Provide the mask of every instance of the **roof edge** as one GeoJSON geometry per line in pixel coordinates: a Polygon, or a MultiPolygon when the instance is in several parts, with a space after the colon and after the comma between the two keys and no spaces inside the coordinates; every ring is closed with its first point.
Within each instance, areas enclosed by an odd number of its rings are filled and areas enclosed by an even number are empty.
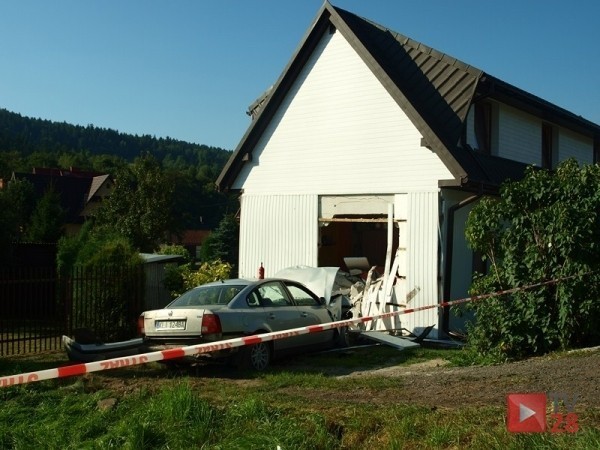
{"type": "Polygon", "coordinates": [[[261,109],[251,123],[234,151],[216,180],[215,185],[219,191],[226,191],[230,190],[235,177],[231,173],[242,167],[244,157],[258,140],[270,121],[270,113],[275,111],[282,101],[289,87],[296,79],[301,69],[305,64],[317,43],[314,37],[322,32],[328,27],[332,9],[331,4],[325,0],[313,20],[311,25],[305,33],[298,46],[277,80],[271,87],[271,94],[264,103],[261,109]]]}
{"type": "MultiPolygon", "coordinates": [[[[433,151],[437,154],[456,180],[461,180],[466,178],[467,174],[465,170],[454,157],[446,145],[434,131],[384,69],[371,53],[364,45],[347,24],[338,12],[338,9],[346,13],[354,15],[354,14],[345,10],[329,5],[332,12],[330,19],[333,24],[344,36],[350,44],[403,111],[415,125],[433,151]]],[[[409,39],[404,36],[385,28],[386,31],[393,35],[400,36],[409,39]]],[[[361,18],[379,28],[382,27],[367,19],[361,18]]],[[[484,72],[478,71],[479,77],[484,72]]]]}
{"type": "Polygon", "coordinates": [[[500,100],[509,105],[514,105],[539,117],[546,120],[552,121],[553,119],[566,127],[580,133],[589,135],[596,139],[600,139],[600,125],[593,122],[562,107],[495,77],[487,73],[484,73],[479,88],[480,93],[500,100]]]}

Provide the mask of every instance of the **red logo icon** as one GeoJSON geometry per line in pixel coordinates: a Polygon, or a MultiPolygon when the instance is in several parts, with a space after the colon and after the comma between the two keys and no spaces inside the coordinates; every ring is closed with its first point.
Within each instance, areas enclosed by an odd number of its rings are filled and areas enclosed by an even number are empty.
{"type": "Polygon", "coordinates": [[[545,393],[530,393],[526,394],[511,394],[507,395],[507,431],[517,433],[540,433],[546,431],[546,410],[547,398],[545,393]]]}

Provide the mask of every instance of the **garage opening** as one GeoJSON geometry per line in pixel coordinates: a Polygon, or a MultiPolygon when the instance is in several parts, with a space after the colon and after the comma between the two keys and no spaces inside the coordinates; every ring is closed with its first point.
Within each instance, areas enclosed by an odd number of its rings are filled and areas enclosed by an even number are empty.
{"type": "MultiPolygon", "coordinates": [[[[378,272],[382,273],[385,265],[387,250],[388,225],[385,216],[377,219],[362,217],[335,217],[329,220],[320,222],[320,243],[318,256],[319,260],[319,266],[339,266],[342,270],[349,271],[345,264],[344,258],[351,257],[366,257],[370,266],[377,266],[378,272]]],[[[392,251],[393,255],[398,247],[398,233],[395,231],[392,251]]]]}
{"type": "MultiPolygon", "coordinates": [[[[324,196],[320,198],[319,239],[318,266],[332,266],[339,267],[345,271],[349,271],[344,258],[366,258],[370,266],[377,266],[378,273],[383,273],[386,261],[388,238],[388,217],[390,206],[394,201],[393,196],[324,196]]],[[[394,222],[392,249],[392,256],[396,252],[398,245],[398,224],[394,222]]]]}

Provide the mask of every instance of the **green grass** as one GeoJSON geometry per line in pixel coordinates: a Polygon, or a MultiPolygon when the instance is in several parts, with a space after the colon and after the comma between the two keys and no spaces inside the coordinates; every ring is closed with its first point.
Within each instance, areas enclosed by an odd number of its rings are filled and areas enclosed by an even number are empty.
{"type": "MultiPolygon", "coordinates": [[[[191,448],[224,449],[333,449],[375,448],[380,449],[538,449],[583,449],[600,448],[600,408],[591,408],[581,420],[581,430],[574,434],[515,435],[506,431],[504,407],[494,406],[481,407],[457,405],[455,409],[432,408],[390,401],[383,405],[368,401],[354,402],[355,395],[368,399],[373,392],[392,399],[402,388],[403,379],[372,376],[353,378],[351,383],[328,373],[342,364],[357,369],[376,367],[397,361],[409,365],[433,359],[452,359],[461,353],[427,349],[400,352],[386,347],[375,348],[334,357],[330,354],[305,356],[295,365],[283,361],[268,372],[240,378],[212,377],[209,372],[199,376],[192,372],[170,372],[160,364],[152,364],[0,389],[0,449],[186,449],[191,448]],[[304,370],[305,363],[320,370],[304,370]],[[108,408],[100,407],[108,399],[108,408]]],[[[42,357],[0,360],[0,374],[9,374],[55,367],[63,355],[46,355],[42,357]]]]}
{"type": "Polygon", "coordinates": [[[421,347],[403,351],[383,345],[359,349],[352,349],[347,351],[339,352],[312,354],[304,356],[298,361],[300,364],[304,362],[309,365],[317,365],[324,369],[342,366],[349,369],[355,369],[390,364],[414,364],[436,359],[446,360],[449,366],[462,367],[476,365],[487,365],[499,363],[496,359],[480,355],[466,347],[455,349],[441,349],[421,347]]]}
{"type": "Polygon", "coordinates": [[[107,410],[98,409],[99,402],[111,393],[106,391],[90,393],[82,389],[70,389],[68,394],[44,382],[44,388],[31,389],[27,387],[10,388],[2,392],[3,407],[0,411],[0,448],[31,449],[45,448],[52,449],[107,448],[154,449],[165,448],[223,448],[227,449],[272,448],[333,448],[337,446],[337,438],[329,432],[324,416],[318,413],[295,415],[269,405],[254,394],[245,394],[234,400],[229,399],[224,406],[216,406],[201,396],[184,381],[177,381],[171,386],[163,387],[156,392],[142,391],[118,400],[116,406],[107,410]]]}

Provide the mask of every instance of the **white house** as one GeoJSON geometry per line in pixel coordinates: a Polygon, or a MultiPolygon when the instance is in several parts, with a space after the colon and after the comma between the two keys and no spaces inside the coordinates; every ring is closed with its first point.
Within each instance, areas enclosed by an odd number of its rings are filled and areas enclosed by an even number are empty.
{"type": "MultiPolygon", "coordinates": [[[[527,165],[550,167],[571,156],[584,163],[594,163],[600,153],[600,130],[599,126],[449,56],[325,2],[297,50],[273,87],[251,107],[252,123],[217,180],[218,189],[239,191],[241,200],[239,276],[255,277],[262,262],[268,276],[283,268],[296,265],[344,267],[344,256],[366,256],[372,265],[384,266],[386,258],[388,215],[393,215],[393,251],[401,256],[396,282],[401,292],[417,294],[409,300],[411,307],[430,305],[466,296],[476,259],[465,243],[464,226],[468,212],[483,194],[494,194],[505,179],[519,179],[527,165]]],[[[402,326],[415,331],[434,324],[438,337],[462,324],[447,311],[434,308],[403,317],[402,326]]]]}

